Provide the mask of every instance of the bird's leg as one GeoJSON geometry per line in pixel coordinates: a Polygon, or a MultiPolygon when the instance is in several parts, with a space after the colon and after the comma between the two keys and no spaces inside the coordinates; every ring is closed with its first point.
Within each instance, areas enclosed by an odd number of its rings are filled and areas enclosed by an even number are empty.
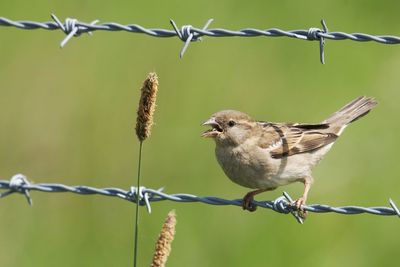
{"type": "Polygon", "coordinates": [[[254,200],[254,196],[263,192],[268,191],[274,190],[276,188],[269,188],[265,189],[258,189],[247,193],[244,197],[242,201],[242,208],[251,212],[253,212],[258,208],[251,202],[254,200]]]}
{"type": "Polygon", "coordinates": [[[297,209],[301,210],[302,209],[301,206],[306,204],[307,196],[308,198],[308,193],[311,187],[312,182],[312,178],[305,178],[303,182],[305,187],[304,188],[304,192],[302,196],[293,203],[296,205],[297,209]]]}

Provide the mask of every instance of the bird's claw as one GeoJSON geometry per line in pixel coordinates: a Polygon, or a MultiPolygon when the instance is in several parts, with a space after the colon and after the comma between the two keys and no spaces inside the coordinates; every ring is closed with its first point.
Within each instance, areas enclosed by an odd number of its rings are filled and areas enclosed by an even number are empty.
{"type": "Polygon", "coordinates": [[[305,206],[306,202],[304,197],[301,197],[295,201],[291,204],[295,207],[296,207],[298,216],[303,219],[306,219],[308,212],[301,206],[305,206]]]}
{"type": "Polygon", "coordinates": [[[305,201],[304,197],[301,197],[294,202],[294,207],[295,205],[297,209],[300,210],[302,209],[302,205],[305,205],[305,201]]]}
{"type": "Polygon", "coordinates": [[[251,212],[252,212],[256,211],[257,207],[257,206],[252,203],[252,202],[254,199],[252,194],[246,194],[242,201],[242,206],[243,210],[247,210],[251,212]]]}

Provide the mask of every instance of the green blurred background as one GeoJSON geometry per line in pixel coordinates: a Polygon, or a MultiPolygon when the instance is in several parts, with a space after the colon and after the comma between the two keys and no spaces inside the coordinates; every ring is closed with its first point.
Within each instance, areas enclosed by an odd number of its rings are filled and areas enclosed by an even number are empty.
{"type": "MultiPolygon", "coordinates": [[[[390,196],[400,205],[400,167],[398,163],[400,95],[400,46],[348,41],[326,41],[326,66],[319,63],[318,43],[284,38],[204,38],[203,43],[192,43],[182,60],[177,58],[183,42],[176,38],[158,38],[123,32],[97,32],[72,39],[62,51],[58,44],[65,36],[61,31],[29,30],[0,27],[0,178],[7,179],[17,173],[24,173],[34,182],[128,188],[136,182],[138,143],[133,132],[140,85],[149,71],[156,71],[161,78],[153,134],[144,144],[143,185],[153,188],[165,187],[166,193],[187,193],[218,196],[230,199],[242,197],[248,190],[229,181],[216,163],[212,141],[200,139],[200,133],[205,129],[199,124],[220,109],[232,108],[247,112],[259,120],[318,122],[358,95],[374,96],[381,103],[371,114],[349,127],[314,173],[315,181],[308,202],[333,205],[387,206],[390,196]]],[[[140,228],[140,266],[149,266],[159,229],[168,211],[175,208],[178,215],[177,234],[167,266],[394,266],[397,262],[400,223],[398,218],[367,215],[348,216],[333,214],[311,214],[304,225],[299,225],[292,217],[261,209],[254,213],[243,212],[239,207],[165,202],[153,203],[153,213],[148,215],[143,207],[140,228]]],[[[225,1],[63,1],[15,1],[0,1],[1,16],[16,20],[48,21],[52,11],[60,18],[73,17],[87,22],[100,18],[101,22],[135,23],[151,28],[170,28],[169,19],[173,18],[179,25],[188,24],[201,27],[209,17],[215,19],[210,28],[239,29],[249,27],[259,28],[304,29],[318,26],[321,18],[326,19],[330,31],[361,32],[375,34],[399,35],[399,1],[225,1]]],[[[0,201],[0,257],[2,266],[132,266],[134,205],[114,198],[31,192],[35,205],[29,208],[23,196],[13,195],[0,201]]],[[[295,184],[259,196],[258,199],[276,199],[285,189],[295,198],[302,194],[303,185],[295,184]]]]}

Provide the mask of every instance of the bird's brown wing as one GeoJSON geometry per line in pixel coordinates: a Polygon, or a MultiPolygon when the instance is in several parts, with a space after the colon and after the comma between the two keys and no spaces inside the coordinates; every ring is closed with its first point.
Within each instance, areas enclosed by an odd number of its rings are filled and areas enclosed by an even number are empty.
{"type": "Polygon", "coordinates": [[[329,132],[329,124],[291,124],[269,123],[262,123],[263,129],[263,136],[260,141],[260,147],[267,148],[271,148],[270,153],[273,158],[280,158],[302,153],[309,152],[322,147],[331,143],[337,139],[337,135],[329,132]]]}

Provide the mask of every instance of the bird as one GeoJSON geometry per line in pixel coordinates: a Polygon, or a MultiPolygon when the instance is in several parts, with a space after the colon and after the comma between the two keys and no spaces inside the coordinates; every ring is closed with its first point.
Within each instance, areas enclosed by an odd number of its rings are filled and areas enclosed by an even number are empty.
{"type": "Polygon", "coordinates": [[[277,123],[265,121],[256,121],[245,113],[234,110],[225,110],[215,113],[201,125],[212,127],[201,134],[202,137],[214,139],[215,143],[215,153],[217,161],[228,178],[241,186],[253,189],[244,196],[242,202],[242,209],[250,211],[255,211],[257,207],[253,202],[254,196],[263,192],[275,190],[276,188],[296,182],[304,183],[304,190],[302,196],[292,203],[298,210],[302,210],[306,203],[309,191],[313,182],[312,170],[321,160],[349,124],[364,116],[377,105],[377,101],[372,97],[360,96],[343,107],[321,122],[313,124],[307,123],[277,123]]]}

